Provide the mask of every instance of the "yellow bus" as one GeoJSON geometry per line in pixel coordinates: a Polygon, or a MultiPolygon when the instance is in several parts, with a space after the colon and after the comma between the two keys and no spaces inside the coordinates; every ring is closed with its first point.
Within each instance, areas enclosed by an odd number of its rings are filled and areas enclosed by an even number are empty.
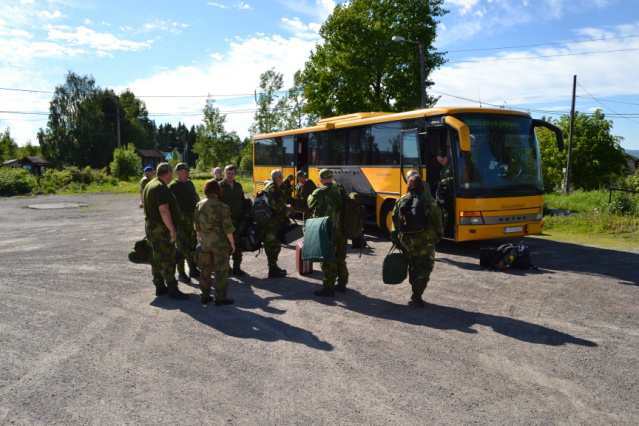
{"type": "Polygon", "coordinates": [[[535,128],[544,127],[555,133],[558,145],[563,146],[561,130],[545,121],[532,119],[528,113],[502,109],[451,107],[425,109],[399,113],[358,113],[324,119],[312,127],[255,136],[253,143],[254,153],[253,179],[256,193],[263,189],[272,169],[281,169],[285,177],[302,169],[317,184],[320,169],[327,168],[333,171],[337,181],[349,192],[359,192],[369,214],[369,220],[387,232],[391,226],[391,214],[394,204],[407,189],[405,174],[411,170],[418,170],[444,209],[446,238],[458,241],[493,239],[539,234],[543,226],[543,187],[540,150],[535,134],[535,128]]]}

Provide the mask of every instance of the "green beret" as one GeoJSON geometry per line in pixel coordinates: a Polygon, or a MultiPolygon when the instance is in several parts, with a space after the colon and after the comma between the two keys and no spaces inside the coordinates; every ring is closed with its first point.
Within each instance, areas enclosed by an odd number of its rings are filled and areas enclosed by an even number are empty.
{"type": "Polygon", "coordinates": [[[164,162],[164,163],[159,163],[156,169],[156,174],[159,176],[168,173],[172,172],[172,169],[169,163],[164,162]]]}
{"type": "Polygon", "coordinates": [[[185,163],[183,162],[181,162],[176,165],[175,170],[176,172],[182,170],[189,170],[189,166],[185,163]]]}
{"type": "Polygon", "coordinates": [[[322,179],[332,179],[333,177],[333,173],[331,170],[327,169],[322,169],[319,174],[319,177],[322,179]]]}

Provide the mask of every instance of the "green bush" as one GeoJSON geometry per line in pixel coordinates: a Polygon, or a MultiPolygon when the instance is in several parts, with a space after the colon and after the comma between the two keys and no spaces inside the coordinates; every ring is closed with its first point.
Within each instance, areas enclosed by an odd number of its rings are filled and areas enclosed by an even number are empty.
{"type": "Polygon", "coordinates": [[[120,148],[116,148],[113,154],[114,159],[110,164],[110,169],[113,176],[121,180],[128,180],[139,175],[142,168],[140,157],[137,154],[133,145],[127,145],[126,147],[120,148]]]}
{"type": "Polygon", "coordinates": [[[53,193],[63,190],[69,190],[73,192],[79,192],[81,189],[93,184],[102,185],[106,184],[117,185],[117,179],[108,175],[105,170],[95,170],[88,167],[81,169],[73,166],[60,170],[50,169],[46,171],[39,181],[37,190],[35,192],[46,194],[53,193]]]}
{"type": "Polygon", "coordinates": [[[625,182],[625,186],[630,189],[632,189],[636,191],[639,191],[639,170],[638,170],[635,175],[630,176],[626,178],[625,182]]]}
{"type": "Polygon", "coordinates": [[[621,194],[613,196],[613,197],[611,202],[604,206],[603,205],[603,210],[608,212],[612,214],[621,215],[632,215],[639,214],[639,196],[633,197],[629,194],[621,194]]]}
{"type": "Polygon", "coordinates": [[[0,168],[0,196],[8,196],[28,194],[33,191],[37,184],[36,179],[26,170],[19,168],[0,168]]]}

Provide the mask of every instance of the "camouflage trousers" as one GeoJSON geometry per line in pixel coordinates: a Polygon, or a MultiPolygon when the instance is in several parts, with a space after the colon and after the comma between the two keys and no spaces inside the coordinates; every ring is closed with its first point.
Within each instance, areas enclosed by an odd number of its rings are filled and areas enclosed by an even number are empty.
{"type": "Polygon", "coordinates": [[[434,267],[435,253],[435,247],[433,242],[425,233],[419,233],[415,234],[404,234],[400,235],[400,240],[405,249],[405,255],[407,256],[409,267],[409,281],[412,287],[413,295],[417,297],[421,297],[426,289],[431,273],[434,267]]]}
{"type": "Polygon", "coordinates": [[[153,279],[153,283],[158,287],[166,285],[170,287],[178,285],[175,279],[175,265],[176,251],[174,243],[171,242],[169,233],[164,225],[152,224],[147,223],[145,226],[146,236],[152,248],[152,258],[151,262],[153,279]]]}
{"type": "Polygon", "coordinates": [[[262,229],[260,233],[260,237],[263,243],[265,253],[266,253],[269,268],[273,268],[277,266],[278,257],[281,250],[281,242],[279,236],[279,226],[276,224],[268,224],[262,229]]]}
{"type": "Polygon", "coordinates": [[[195,264],[195,249],[197,245],[197,237],[193,222],[190,218],[184,218],[179,225],[177,231],[177,239],[176,243],[177,247],[176,260],[177,268],[180,273],[184,273],[184,260],[186,259],[190,266],[195,264]]]}
{"type": "Polygon", "coordinates": [[[334,260],[322,263],[321,268],[324,275],[323,282],[324,287],[328,289],[334,289],[337,280],[341,286],[346,286],[348,282],[349,274],[346,263],[347,245],[347,239],[342,235],[336,235],[334,239],[335,247],[335,255],[334,260]]]}
{"type": "Polygon", "coordinates": [[[201,290],[203,294],[209,295],[214,282],[211,277],[212,273],[215,273],[215,298],[221,300],[226,299],[227,295],[228,280],[229,274],[229,252],[225,249],[217,251],[203,251],[198,254],[198,264],[201,273],[199,281],[201,290]]]}

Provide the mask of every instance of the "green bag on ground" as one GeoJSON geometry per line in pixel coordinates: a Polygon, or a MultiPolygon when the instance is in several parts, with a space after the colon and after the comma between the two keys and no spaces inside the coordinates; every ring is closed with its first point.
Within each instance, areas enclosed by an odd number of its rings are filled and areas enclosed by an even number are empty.
{"type": "Polygon", "coordinates": [[[333,240],[333,228],[331,219],[327,217],[309,219],[305,221],[304,230],[304,235],[302,255],[302,260],[307,261],[321,262],[333,260],[335,254],[335,250],[333,240]]]}
{"type": "Polygon", "coordinates": [[[397,252],[393,253],[394,246],[393,246],[383,261],[383,280],[384,284],[392,284],[390,285],[400,284],[404,282],[407,276],[408,268],[408,261],[403,252],[397,252]]]}

